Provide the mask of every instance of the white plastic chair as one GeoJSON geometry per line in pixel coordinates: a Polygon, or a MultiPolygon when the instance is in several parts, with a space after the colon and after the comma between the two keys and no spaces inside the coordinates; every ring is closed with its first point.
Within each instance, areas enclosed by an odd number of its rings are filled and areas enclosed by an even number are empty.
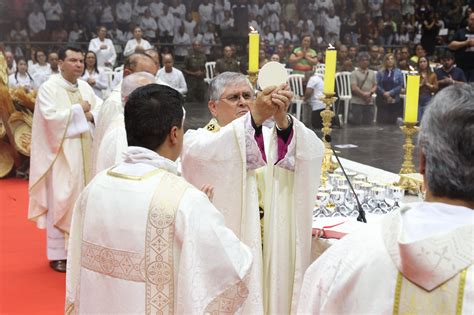
{"type": "Polygon", "coordinates": [[[211,80],[214,78],[215,74],[215,70],[216,62],[212,61],[214,62],[206,62],[205,65],[206,72],[206,76],[204,80],[207,84],[210,84],[211,80]]]}
{"type": "Polygon", "coordinates": [[[343,101],[344,103],[344,124],[347,124],[348,116],[350,101],[352,97],[351,84],[351,72],[340,72],[336,73],[336,84],[337,92],[339,99],[343,101]]]}
{"type": "Polygon", "coordinates": [[[314,72],[318,74],[322,74],[324,77],[325,71],[325,64],[323,63],[320,63],[316,64],[313,68],[314,72]]]}
{"type": "Polygon", "coordinates": [[[293,69],[289,68],[285,68],[287,72],[288,75],[291,75],[293,71],[293,69]]]}
{"type": "Polygon", "coordinates": [[[304,95],[303,81],[305,76],[301,74],[291,74],[288,78],[288,82],[290,89],[294,94],[294,99],[293,97],[292,103],[296,103],[296,118],[301,121],[301,109],[303,101],[304,95]]]}

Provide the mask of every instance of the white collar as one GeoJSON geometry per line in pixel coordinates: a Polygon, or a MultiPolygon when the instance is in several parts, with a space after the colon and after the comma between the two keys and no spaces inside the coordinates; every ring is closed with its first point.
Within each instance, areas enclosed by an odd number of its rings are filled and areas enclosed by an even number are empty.
{"type": "MultiPolygon", "coordinates": [[[[177,163],[166,158],[161,156],[157,153],[151,150],[141,147],[134,146],[130,146],[122,155],[123,161],[124,162],[120,164],[143,164],[157,168],[163,169],[174,174],[177,174],[177,163]]],[[[121,168],[120,165],[116,168],[116,171],[120,171],[121,168]]]]}

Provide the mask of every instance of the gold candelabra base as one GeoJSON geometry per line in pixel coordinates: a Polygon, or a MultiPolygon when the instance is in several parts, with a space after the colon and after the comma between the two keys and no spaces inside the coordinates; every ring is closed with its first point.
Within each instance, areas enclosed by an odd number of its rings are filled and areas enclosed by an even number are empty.
{"type": "Polygon", "coordinates": [[[400,180],[397,184],[408,191],[416,194],[422,189],[423,181],[421,176],[416,170],[413,161],[413,155],[415,147],[413,140],[413,136],[418,132],[418,128],[416,126],[417,122],[405,122],[405,124],[400,127],[405,136],[405,144],[403,145],[404,153],[404,160],[400,172],[400,180]]]}
{"type": "Polygon", "coordinates": [[[248,78],[254,89],[256,89],[257,85],[258,75],[258,71],[254,72],[248,71],[248,78]]]}
{"type": "Polygon", "coordinates": [[[415,147],[413,143],[413,136],[418,132],[418,128],[416,127],[416,123],[406,122],[400,127],[405,136],[405,144],[403,145],[404,153],[404,160],[401,169],[399,173],[402,174],[407,174],[416,173],[413,161],[413,154],[415,147]]]}
{"type": "Polygon", "coordinates": [[[321,100],[325,105],[325,109],[321,113],[323,128],[322,127],[323,137],[323,142],[325,146],[325,150],[323,160],[321,174],[321,181],[322,185],[325,185],[327,181],[329,172],[333,172],[338,166],[338,164],[332,160],[332,151],[331,146],[326,140],[326,135],[330,135],[332,131],[331,125],[332,123],[332,118],[336,115],[332,109],[332,105],[336,102],[337,98],[334,93],[324,93],[324,97],[321,98],[321,100]]]}

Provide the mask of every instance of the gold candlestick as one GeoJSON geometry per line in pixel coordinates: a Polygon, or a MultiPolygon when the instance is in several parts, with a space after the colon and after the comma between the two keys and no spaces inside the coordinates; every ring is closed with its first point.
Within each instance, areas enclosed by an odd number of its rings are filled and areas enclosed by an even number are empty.
{"type": "Polygon", "coordinates": [[[417,122],[405,122],[403,126],[400,127],[405,136],[405,144],[403,145],[404,153],[404,160],[400,172],[400,180],[398,183],[398,185],[412,193],[416,194],[422,189],[423,181],[422,177],[416,170],[413,161],[413,155],[415,147],[413,143],[413,136],[418,132],[418,128],[416,126],[417,122]]]}
{"type": "Polygon", "coordinates": [[[332,161],[332,150],[330,144],[326,140],[326,135],[330,135],[332,131],[331,125],[332,123],[332,118],[336,115],[332,109],[332,105],[336,102],[337,98],[334,93],[329,94],[324,92],[324,97],[321,98],[321,101],[326,105],[325,109],[321,113],[323,128],[322,127],[323,137],[323,142],[325,146],[325,150],[323,160],[321,172],[321,181],[324,186],[328,178],[327,173],[334,171],[337,167],[337,163],[332,161]]]}
{"type": "Polygon", "coordinates": [[[404,159],[401,170],[400,169],[400,174],[405,174],[416,173],[413,161],[413,154],[415,146],[413,143],[413,136],[418,132],[418,128],[416,126],[417,123],[405,122],[403,126],[400,127],[405,136],[405,144],[403,145],[404,153],[404,159]]]}
{"type": "Polygon", "coordinates": [[[257,72],[252,72],[248,71],[248,78],[254,89],[256,89],[257,85],[258,74],[258,70],[257,72]]]}

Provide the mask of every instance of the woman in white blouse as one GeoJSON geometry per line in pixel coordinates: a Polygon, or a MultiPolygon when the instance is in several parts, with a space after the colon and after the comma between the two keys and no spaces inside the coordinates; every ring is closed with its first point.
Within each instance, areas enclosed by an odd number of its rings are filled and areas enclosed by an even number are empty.
{"type": "Polygon", "coordinates": [[[35,56],[36,64],[35,64],[29,69],[32,76],[34,76],[49,72],[50,70],[50,66],[48,62],[47,64],[47,59],[45,51],[42,49],[37,49],[35,52],[35,56]]]}
{"type": "Polygon", "coordinates": [[[97,58],[94,52],[88,51],[85,57],[85,65],[83,74],[81,79],[87,82],[93,89],[95,93],[99,98],[103,97],[102,91],[108,87],[108,80],[106,74],[102,70],[97,67],[97,58]]]}
{"type": "Polygon", "coordinates": [[[28,91],[32,90],[37,88],[32,77],[28,72],[28,66],[25,58],[21,57],[17,59],[17,65],[16,72],[10,75],[8,80],[9,84],[8,84],[10,88],[19,88],[21,87],[28,91]]]}
{"type": "Polygon", "coordinates": [[[151,44],[146,40],[142,38],[142,30],[139,26],[135,27],[133,32],[134,38],[129,40],[126,45],[123,53],[125,57],[127,57],[137,51],[142,51],[142,52],[148,49],[152,48],[151,44]]]}

